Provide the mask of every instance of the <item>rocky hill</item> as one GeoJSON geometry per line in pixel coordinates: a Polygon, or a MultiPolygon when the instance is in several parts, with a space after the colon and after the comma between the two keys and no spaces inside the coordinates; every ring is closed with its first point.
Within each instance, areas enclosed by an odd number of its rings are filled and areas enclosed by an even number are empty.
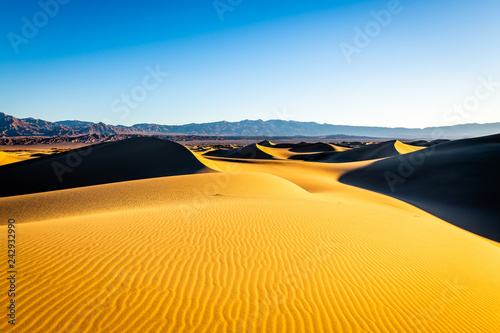
{"type": "Polygon", "coordinates": [[[354,126],[323,124],[312,122],[287,121],[283,120],[245,120],[237,122],[229,122],[225,121],[209,123],[178,125],[138,124],[131,126],[118,126],[74,120],[54,122],[31,118],[21,119],[0,113],[0,137],[29,136],[67,136],[90,135],[94,134],[101,135],[138,134],[152,135],[171,134],[229,136],[264,136],[268,137],[279,136],[336,136],[340,135],[398,139],[439,139],[443,138],[452,139],[481,136],[500,133],[500,123],[480,124],[469,124],[441,127],[432,127],[422,129],[354,126]]]}

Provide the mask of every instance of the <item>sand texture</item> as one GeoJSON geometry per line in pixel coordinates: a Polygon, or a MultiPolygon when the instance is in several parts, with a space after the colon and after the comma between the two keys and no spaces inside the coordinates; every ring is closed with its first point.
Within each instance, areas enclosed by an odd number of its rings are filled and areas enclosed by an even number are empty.
{"type": "MultiPolygon", "coordinates": [[[[498,155],[497,136],[437,144],[432,154],[407,181],[401,184],[401,200],[378,186],[376,172],[382,162],[390,169],[398,159],[431,149],[392,141],[354,149],[328,144],[294,145],[277,145],[267,142],[222,151],[216,149],[193,151],[172,142],[149,138],[139,138],[96,145],[61,183],[53,173],[52,162],[66,163],[69,152],[0,166],[0,177],[8,186],[2,186],[0,202],[0,235],[7,237],[7,219],[16,218],[18,287],[17,298],[17,323],[14,329],[3,319],[0,323],[1,332],[476,332],[500,332],[500,248],[494,236],[484,233],[479,236],[458,223],[437,217],[440,213],[424,205],[449,190],[457,198],[469,198],[470,204],[460,204],[470,217],[469,224],[481,224],[481,201],[472,199],[489,193],[489,188],[470,185],[468,156],[479,165],[494,163],[498,155]],[[450,165],[455,165],[459,181],[453,186],[440,183],[450,165]],[[305,161],[294,157],[326,153],[324,162],[305,161]],[[404,188],[413,186],[415,203],[404,197],[404,188]],[[350,161],[341,163],[330,154],[348,154],[337,159],[350,161]]],[[[0,285],[2,307],[7,301],[8,281],[2,277],[0,285]]],[[[486,167],[480,171],[485,176],[493,170],[486,167]]]]}

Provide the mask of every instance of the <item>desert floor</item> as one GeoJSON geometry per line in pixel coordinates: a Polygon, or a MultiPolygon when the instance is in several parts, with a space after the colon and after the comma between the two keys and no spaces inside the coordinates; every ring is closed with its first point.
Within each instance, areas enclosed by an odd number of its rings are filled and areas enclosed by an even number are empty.
{"type": "Polygon", "coordinates": [[[426,147],[394,141],[355,148],[327,143],[278,145],[266,141],[241,148],[185,147],[172,142],[150,138],[135,138],[57,154],[16,152],[1,153],[0,233],[4,249],[4,276],[0,280],[2,312],[1,332],[451,332],[500,332],[500,249],[498,241],[498,207],[489,199],[477,200],[477,184],[459,183],[463,192],[454,188],[458,182],[438,183],[451,170],[462,179],[489,177],[479,195],[490,195],[488,184],[499,185],[487,167],[477,175],[478,165],[497,164],[489,150],[499,153],[499,140],[497,136],[426,147]],[[15,219],[16,249],[16,326],[7,323],[7,250],[8,220],[15,219]],[[423,156],[426,161],[414,166],[414,172],[392,192],[372,180],[398,165],[404,156],[423,156]],[[473,157],[475,169],[460,161],[473,157]],[[455,195],[458,204],[439,199],[455,195]],[[381,169],[372,178],[365,173],[381,169]]]}

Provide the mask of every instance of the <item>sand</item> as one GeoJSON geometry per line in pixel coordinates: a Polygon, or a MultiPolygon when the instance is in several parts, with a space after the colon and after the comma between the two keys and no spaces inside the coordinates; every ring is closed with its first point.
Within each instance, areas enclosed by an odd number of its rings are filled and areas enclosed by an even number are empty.
{"type": "MultiPolygon", "coordinates": [[[[392,197],[339,182],[341,176],[376,165],[379,159],[345,163],[320,163],[291,160],[267,153],[272,159],[239,159],[203,156],[167,143],[152,141],[140,142],[143,160],[157,160],[149,154],[167,152],[164,164],[179,157],[186,165],[184,173],[118,181],[106,172],[111,182],[0,197],[0,213],[2,221],[12,217],[17,220],[18,248],[18,321],[15,332],[412,332],[496,332],[500,330],[500,266],[500,246],[444,221],[412,205],[392,197]]],[[[113,147],[115,151],[132,152],[135,159],[142,156],[133,152],[139,142],[132,140],[113,147]]],[[[94,157],[92,163],[103,168],[110,167],[105,158],[94,157]]],[[[30,171],[25,161],[10,165],[9,173],[16,164],[26,172],[30,171]]],[[[139,172],[143,164],[128,164],[130,172],[139,172]]],[[[5,319],[0,324],[0,331],[12,331],[5,319]]],[[[7,280],[1,279],[0,290],[7,290],[7,280]]],[[[5,236],[7,227],[2,225],[0,234],[5,236]]],[[[31,169],[37,170],[38,164],[31,163],[31,169]]],[[[2,303],[6,302],[6,294],[2,293],[2,303]]]]}
{"type": "MultiPolygon", "coordinates": [[[[371,160],[396,156],[412,151],[413,148],[398,141],[394,140],[385,142],[371,144],[357,148],[351,149],[343,149],[339,147],[333,151],[324,151],[316,153],[302,154],[298,154],[290,158],[292,159],[310,161],[329,163],[343,163],[360,161],[371,160]]],[[[419,149],[421,147],[415,147],[415,149],[419,149]]]]}
{"type": "Polygon", "coordinates": [[[401,199],[425,210],[453,224],[487,238],[500,242],[500,208],[498,203],[500,180],[500,134],[478,138],[459,140],[443,143],[418,151],[404,155],[381,160],[359,169],[353,170],[342,177],[340,181],[401,199]]]}
{"type": "MultiPolygon", "coordinates": [[[[237,148],[229,150],[223,149],[205,152],[204,155],[209,156],[232,158],[259,159],[273,159],[274,157],[273,155],[269,154],[264,151],[265,147],[257,144],[252,144],[241,148],[237,148]]],[[[271,149],[270,147],[266,149],[271,149]]]]}
{"type": "Polygon", "coordinates": [[[179,144],[150,137],[142,137],[113,142],[109,142],[73,150],[52,156],[48,156],[0,167],[0,177],[5,184],[0,189],[0,197],[50,191],[131,180],[185,174],[209,172],[215,172],[203,164],[190,152],[179,144]]]}
{"type": "Polygon", "coordinates": [[[30,154],[13,152],[8,152],[0,151],[0,166],[18,162],[26,160],[33,158],[30,154]]]}

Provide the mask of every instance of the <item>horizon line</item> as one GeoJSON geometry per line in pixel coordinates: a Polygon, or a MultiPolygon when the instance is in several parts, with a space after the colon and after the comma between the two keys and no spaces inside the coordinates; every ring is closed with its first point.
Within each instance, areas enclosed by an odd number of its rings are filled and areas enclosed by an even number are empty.
{"type": "Polygon", "coordinates": [[[476,123],[462,123],[450,125],[431,126],[421,127],[390,126],[357,125],[336,124],[328,123],[321,123],[317,121],[306,121],[290,119],[285,119],[273,118],[265,120],[261,119],[244,119],[237,121],[230,121],[224,120],[204,122],[195,122],[180,124],[166,124],[151,122],[136,123],[131,125],[116,124],[106,123],[102,121],[93,121],[77,119],[67,119],[54,121],[41,118],[30,117],[22,118],[0,111],[1,114],[19,119],[32,119],[45,121],[55,123],[59,123],[67,121],[76,121],[97,124],[101,123],[108,126],[123,127],[133,127],[139,125],[149,125],[172,126],[201,125],[205,124],[224,123],[237,123],[245,121],[263,121],[261,122],[277,121],[303,123],[314,123],[320,125],[340,126],[347,127],[359,127],[376,128],[399,129],[412,129],[419,130],[436,128],[472,125],[482,125],[499,124],[500,122],[476,123]]]}

